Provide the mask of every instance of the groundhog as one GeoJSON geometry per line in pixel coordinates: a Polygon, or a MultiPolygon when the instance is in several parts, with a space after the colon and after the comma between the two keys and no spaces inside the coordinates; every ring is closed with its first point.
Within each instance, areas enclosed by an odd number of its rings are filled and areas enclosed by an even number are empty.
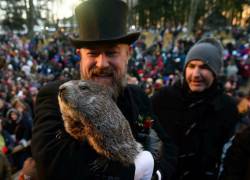
{"type": "Polygon", "coordinates": [[[142,145],[136,141],[132,134],[129,123],[117,106],[112,96],[113,94],[111,88],[104,86],[102,86],[90,81],[78,80],[73,80],[65,83],[60,86],[58,96],[60,108],[66,131],[77,140],[82,142],[85,138],[96,152],[111,160],[118,161],[125,165],[133,164],[135,159],[136,155],[142,151],[142,145]]]}

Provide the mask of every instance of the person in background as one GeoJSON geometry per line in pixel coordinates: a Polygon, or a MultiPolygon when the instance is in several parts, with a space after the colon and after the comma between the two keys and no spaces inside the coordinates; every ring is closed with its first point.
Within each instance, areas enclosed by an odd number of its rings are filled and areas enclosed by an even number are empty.
{"type": "Polygon", "coordinates": [[[177,82],[172,86],[164,87],[151,98],[153,109],[163,127],[178,148],[178,157],[177,172],[172,180],[192,180],[196,179],[203,180],[216,180],[218,172],[218,165],[220,162],[223,146],[230,138],[233,135],[236,123],[240,118],[237,110],[235,101],[224,93],[221,87],[219,79],[223,62],[222,56],[223,48],[220,42],[213,38],[204,38],[197,42],[188,52],[186,57],[184,66],[183,79],[177,82]]]}
{"type": "Polygon", "coordinates": [[[222,160],[220,175],[219,180],[246,180],[250,179],[250,128],[249,124],[250,110],[250,93],[246,96],[242,96],[238,105],[238,109],[241,115],[243,115],[243,118],[239,126],[235,135],[236,136],[232,138],[232,141],[228,149],[225,154],[225,156],[222,160]]]}
{"type": "Polygon", "coordinates": [[[5,120],[0,119],[0,150],[3,154],[8,155],[11,153],[15,145],[15,141],[14,140],[11,136],[11,135],[8,131],[4,129],[4,124],[5,120]]]}
{"type": "Polygon", "coordinates": [[[232,144],[229,148],[223,161],[222,170],[222,172],[219,178],[219,180],[249,180],[250,178],[250,131],[250,127],[248,127],[241,132],[237,134],[233,140],[232,144]]]}
{"type": "Polygon", "coordinates": [[[36,164],[33,158],[31,157],[30,157],[26,159],[20,172],[18,176],[18,180],[28,180],[26,179],[32,180],[36,180],[38,179],[36,169],[36,164]]]}
{"type": "Polygon", "coordinates": [[[242,92],[238,91],[235,97],[237,102],[237,108],[239,113],[241,117],[241,121],[239,122],[236,128],[236,133],[238,133],[242,131],[248,127],[250,126],[250,102],[247,96],[244,92],[242,92]]]}
{"type": "Polygon", "coordinates": [[[13,167],[16,171],[21,169],[25,160],[29,157],[31,156],[31,152],[30,148],[32,128],[28,120],[24,118],[23,114],[14,108],[12,108],[8,110],[7,115],[7,121],[5,121],[4,129],[9,133],[14,141],[14,146],[11,151],[13,160],[13,167]]]}
{"type": "Polygon", "coordinates": [[[9,162],[6,156],[0,151],[0,179],[3,180],[10,180],[12,179],[11,174],[11,167],[9,162]]]}

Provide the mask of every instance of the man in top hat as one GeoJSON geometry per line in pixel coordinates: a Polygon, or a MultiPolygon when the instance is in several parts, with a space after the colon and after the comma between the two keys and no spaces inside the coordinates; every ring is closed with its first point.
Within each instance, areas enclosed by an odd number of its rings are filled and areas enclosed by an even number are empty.
{"type": "Polygon", "coordinates": [[[188,52],[186,57],[184,66],[183,79],[177,82],[172,86],[164,87],[152,97],[152,102],[153,108],[164,128],[168,132],[178,149],[178,159],[177,172],[173,180],[216,180],[223,147],[233,134],[235,126],[240,119],[236,106],[235,101],[224,93],[220,83],[220,75],[223,63],[223,48],[220,42],[214,38],[204,38],[197,42],[188,52]]]}
{"type": "Polygon", "coordinates": [[[130,45],[138,38],[140,32],[128,33],[126,28],[127,6],[122,0],[90,0],[82,2],[76,9],[75,13],[79,27],[79,38],[71,38],[72,43],[81,57],[80,66],[81,79],[89,80],[111,87],[117,95],[116,102],[121,111],[129,122],[131,129],[136,140],[142,144],[144,151],[138,154],[134,163],[124,167],[120,162],[110,162],[106,169],[94,169],[92,166],[95,161],[101,157],[96,151],[92,149],[86,140],[82,142],[77,141],[65,131],[58,104],[57,96],[59,87],[63,82],[56,82],[50,83],[41,89],[37,97],[37,102],[35,110],[35,117],[32,138],[32,152],[35,160],[39,179],[69,179],[73,180],[88,179],[118,179],[122,180],[137,179],[150,179],[156,177],[163,179],[169,179],[174,172],[176,162],[175,149],[168,137],[162,130],[151,112],[150,106],[150,102],[145,94],[138,87],[126,84],[126,76],[128,60],[131,53],[131,49],[130,45]],[[153,124],[146,122],[147,117],[154,119],[153,124]],[[158,152],[162,155],[159,157],[153,152],[158,152]]]}

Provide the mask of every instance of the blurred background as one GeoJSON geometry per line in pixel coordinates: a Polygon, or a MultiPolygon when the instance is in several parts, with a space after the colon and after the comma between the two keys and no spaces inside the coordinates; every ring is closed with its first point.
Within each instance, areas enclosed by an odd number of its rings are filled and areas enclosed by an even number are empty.
{"type": "MultiPolygon", "coordinates": [[[[218,29],[233,26],[239,26],[243,28],[249,29],[250,1],[246,0],[170,0],[124,0],[129,6],[130,10],[128,22],[128,26],[135,28],[151,28],[149,27],[162,28],[167,26],[176,27],[185,25],[189,33],[200,30],[204,31],[218,29]]],[[[31,35],[35,32],[52,31],[59,27],[62,28],[74,27],[75,23],[73,15],[74,7],[82,1],[80,0],[11,0],[0,0],[1,33],[7,30],[10,30],[31,35]]]]}
{"type": "MultiPolygon", "coordinates": [[[[130,31],[141,31],[141,36],[132,46],[133,54],[129,62],[128,77],[128,83],[139,85],[149,97],[164,86],[170,86],[181,77],[186,54],[190,47],[202,37],[214,36],[222,41],[224,48],[224,67],[221,76],[221,86],[227,94],[235,98],[246,126],[250,125],[250,43],[250,0],[124,0],[129,6],[128,27],[130,31]]],[[[8,160],[11,174],[19,173],[26,158],[31,157],[30,148],[31,132],[34,115],[34,107],[38,90],[48,82],[60,79],[74,79],[79,78],[79,57],[70,43],[68,37],[72,35],[77,35],[76,24],[74,14],[74,9],[81,1],[75,0],[0,0],[0,123],[0,155],[4,153],[8,160]]]]}

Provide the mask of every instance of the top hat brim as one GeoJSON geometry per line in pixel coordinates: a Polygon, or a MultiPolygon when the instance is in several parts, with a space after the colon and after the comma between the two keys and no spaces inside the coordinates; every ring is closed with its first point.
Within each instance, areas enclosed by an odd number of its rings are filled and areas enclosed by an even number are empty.
{"type": "Polygon", "coordinates": [[[92,41],[81,40],[80,38],[76,38],[70,37],[70,40],[72,44],[75,48],[81,48],[93,46],[101,44],[112,43],[130,44],[134,43],[138,38],[140,36],[140,32],[135,32],[131,33],[128,33],[127,35],[119,37],[117,37],[106,39],[90,40],[92,41]]]}

